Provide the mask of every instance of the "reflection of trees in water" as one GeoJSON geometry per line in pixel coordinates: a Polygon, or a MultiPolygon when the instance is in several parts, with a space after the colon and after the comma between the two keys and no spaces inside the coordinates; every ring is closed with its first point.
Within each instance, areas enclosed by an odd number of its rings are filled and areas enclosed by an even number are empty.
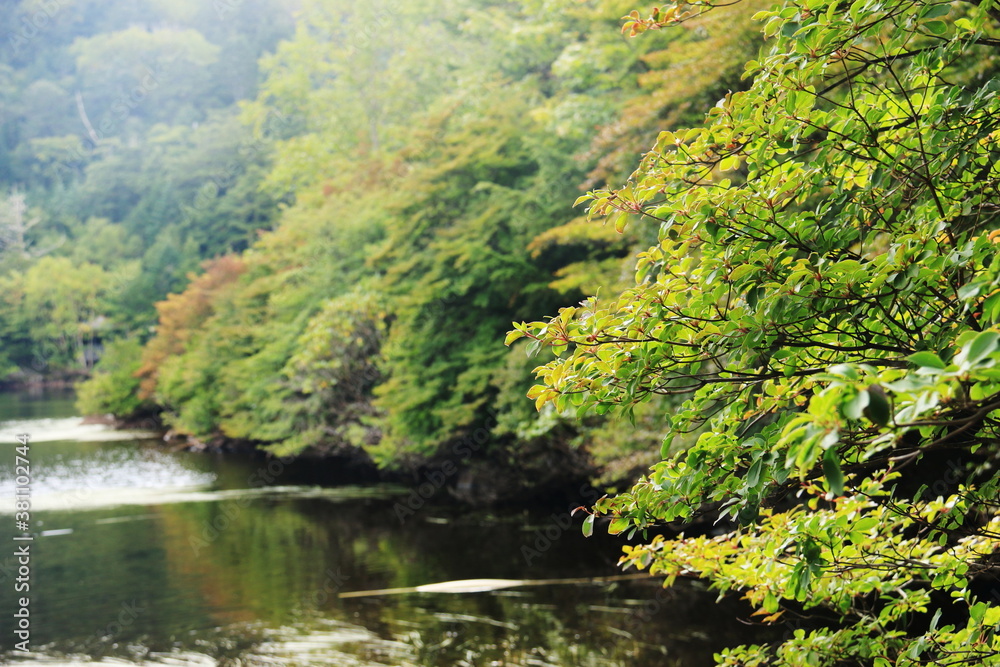
{"type": "Polygon", "coordinates": [[[289,621],[308,591],[318,585],[325,556],[323,546],[329,527],[320,525],[296,510],[294,504],[284,500],[243,498],[207,503],[188,503],[161,507],[165,519],[167,560],[177,577],[196,589],[213,625],[260,621],[279,624],[289,621]]]}
{"type": "Polygon", "coordinates": [[[724,617],[714,602],[714,595],[690,586],[681,586],[669,592],[669,600],[650,613],[643,613],[659,586],[631,583],[623,585],[582,585],[465,596],[413,596],[409,602],[387,610],[385,615],[400,614],[399,626],[415,622],[420,627],[403,632],[399,638],[413,646],[418,665],[439,666],[462,664],[532,665],[543,664],[585,666],[589,665],[643,667],[648,666],[708,664],[718,648],[754,639],[755,630],[732,622],[719,626],[718,618],[735,618],[735,612],[724,617]]]}
{"type": "Polygon", "coordinates": [[[461,664],[646,665],[702,664],[721,646],[745,643],[754,631],[738,624],[718,626],[720,614],[711,593],[686,585],[665,592],[654,582],[548,586],[470,594],[412,594],[374,598],[339,599],[339,592],[410,586],[476,577],[547,578],[614,573],[609,561],[619,548],[613,540],[584,539],[570,530],[527,567],[520,548],[534,539],[533,519],[525,515],[447,517],[447,510],[431,508],[401,525],[392,509],[394,498],[335,500],[275,495],[79,513],[46,513],[50,524],[75,528],[72,536],[39,559],[38,629],[47,628],[45,653],[158,662],[157,654],[206,656],[220,665],[296,664],[343,659],[343,664],[446,666],[461,664]],[[133,601],[143,610],[127,623],[115,624],[122,603],[133,601]],[[121,522],[94,524],[105,517],[121,522]]]}

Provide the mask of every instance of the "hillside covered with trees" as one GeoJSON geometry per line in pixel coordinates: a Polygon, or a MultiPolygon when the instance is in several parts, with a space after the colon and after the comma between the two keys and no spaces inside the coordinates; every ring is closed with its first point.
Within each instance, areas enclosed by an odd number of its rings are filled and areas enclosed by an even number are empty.
{"type": "MultiPolygon", "coordinates": [[[[206,7],[152,6],[138,14],[68,5],[31,39],[44,48],[7,51],[6,75],[24,92],[6,102],[4,179],[7,189],[0,326],[8,381],[92,374],[79,390],[83,410],[126,418],[157,414],[171,431],[196,441],[253,443],[281,456],[305,452],[361,458],[387,469],[412,471],[458,453],[473,477],[505,467],[513,489],[606,473],[610,479],[652,462],[661,434],[655,404],[636,415],[637,430],[624,431],[608,420],[537,411],[524,399],[536,361],[502,343],[510,322],[531,319],[630,281],[630,257],[652,240],[648,230],[627,231],[587,223],[573,203],[585,189],[620,180],[663,125],[696,118],[724,92],[741,86],[740,65],[759,48],[760,36],[745,7],[718,13],[684,31],[631,41],[620,29],[630,3],[606,0],[546,2],[413,2],[396,8],[328,0],[291,7],[277,2],[241,3],[227,13],[206,7]]],[[[13,17],[30,16],[28,2],[13,17]]]]}
{"type": "MultiPolygon", "coordinates": [[[[283,197],[260,189],[270,167],[269,134],[255,133],[242,122],[239,104],[256,94],[259,76],[257,59],[294,31],[291,4],[268,0],[239,2],[240,12],[199,2],[24,2],[3,3],[0,14],[5,36],[0,51],[0,374],[9,380],[34,381],[87,374],[108,343],[133,336],[145,337],[156,321],[154,303],[183,288],[203,260],[250,247],[260,230],[273,226],[283,197]]],[[[277,121],[267,131],[277,134],[287,130],[277,121]]]]}

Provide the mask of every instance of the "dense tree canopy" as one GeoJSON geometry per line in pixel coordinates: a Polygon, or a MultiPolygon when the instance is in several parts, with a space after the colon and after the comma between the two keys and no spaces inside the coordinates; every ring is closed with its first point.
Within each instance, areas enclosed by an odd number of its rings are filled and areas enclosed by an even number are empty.
{"type": "MultiPolygon", "coordinates": [[[[543,411],[629,413],[655,396],[685,397],[681,410],[661,415],[668,429],[660,462],[629,491],[596,503],[596,516],[608,516],[613,534],[715,519],[716,532],[672,538],[659,534],[627,550],[622,562],[667,578],[701,576],[721,591],[743,594],[765,623],[787,623],[784,641],[724,651],[717,661],[732,665],[925,665],[994,664],[1000,654],[995,555],[1000,544],[997,464],[1000,408],[1000,267],[997,258],[1000,114],[997,49],[1000,18],[992,3],[859,0],[853,3],[801,0],[757,13],[769,45],[744,68],[750,88],[722,96],[701,124],[663,131],[624,187],[589,193],[590,213],[619,228],[645,224],[657,229],[657,241],[638,256],[635,284],[622,292],[593,297],[547,321],[519,324],[508,340],[525,337],[557,354],[540,368],[531,395],[543,411]]],[[[686,21],[713,8],[711,2],[661,6],[646,17],[634,12],[624,26],[632,35],[686,21]]]]}
{"type": "Polygon", "coordinates": [[[290,5],[278,0],[241,1],[223,22],[213,3],[165,2],[4,2],[0,19],[5,28],[0,62],[0,278],[8,288],[0,314],[1,379],[53,379],[88,372],[106,342],[136,333],[143,340],[155,318],[154,302],[181,288],[203,259],[248,247],[275,220],[281,199],[259,189],[270,167],[269,146],[284,129],[280,120],[252,128],[240,122],[239,100],[255,95],[258,75],[257,58],[292,31],[290,5]],[[54,279],[47,299],[17,298],[21,285],[32,285],[34,274],[54,279]],[[87,303],[82,333],[64,324],[87,303]],[[96,268],[103,273],[89,280],[96,268]]]}
{"type": "MultiPolygon", "coordinates": [[[[178,432],[203,440],[218,436],[255,442],[279,453],[359,447],[385,467],[418,468],[477,429],[492,433],[487,455],[502,458],[524,438],[541,438],[558,450],[583,431],[526,411],[519,400],[530,385],[530,370],[501,344],[511,319],[532,317],[584,297],[580,286],[616,283],[635,236],[588,232],[571,206],[599,161],[592,147],[596,128],[614,123],[628,102],[642,94],[640,75],[653,69],[645,60],[684,42],[664,33],[637,45],[622,39],[618,25],[626,3],[594,0],[585,3],[415,2],[392,14],[349,0],[305,2],[294,36],[262,60],[263,79],[257,99],[244,105],[243,119],[254,128],[270,125],[275,162],[263,179],[263,193],[275,200],[295,196],[277,226],[241,254],[239,275],[215,263],[183,293],[161,304],[158,332],[146,348],[141,373],[142,396],[163,407],[165,422],[178,432]]],[[[225,141],[221,121],[202,137],[180,136],[163,145],[169,171],[196,181],[211,145],[225,141]],[[189,141],[201,151],[177,150],[174,141],[189,141]]],[[[204,208],[186,238],[236,237],[231,210],[204,208]]],[[[655,137],[656,111],[629,122],[629,133],[655,137]]],[[[747,17],[733,14],[717,30],[747,23],[747,17]]],[[[716,95],[707,80],[692,95],[716,95]]]]}

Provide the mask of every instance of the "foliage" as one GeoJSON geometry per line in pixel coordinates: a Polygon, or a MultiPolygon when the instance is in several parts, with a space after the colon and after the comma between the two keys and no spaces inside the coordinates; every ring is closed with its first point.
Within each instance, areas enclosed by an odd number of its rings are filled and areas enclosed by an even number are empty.
{"type": "MultiPolygon", "coordinates": [[[[533,240],[574,217],[570,205],[591,163],[576,158],[589,145],[593,124],[609,120],[635,86],[634,59],[623,64],[617,55],[629,51],[613,24],[622,3],[561,1],[528,7],[473,1],[448,5],[432,0],[413,3],[392,14],[348,0],[315,0],[301,17],[294,37],[261,62],[265,76],[258,98],[245,106],[244,119],[254,127],[281,118],[279,131],[272,133],[277,159],[263,182],[275,196],[293,189],[297,196],[272,233],[266,233],[242,255],[246,273],[207,292],[196,279],[182,296],[171,296],[166,304],[207,303],[206,315],[188,321],[161,305],[161,322],[143,367],[144,391],[167,409],[165,417],[174,428],[203,439],[214,435],[251,440],[285,455],[308,447],[328,451],[344,446],[364,447],[383,466],[419,465],[451,442],[480,428],[492,429],[497,409],[510,410],[493,443],[496,450],[535,420],[512,399],[530,379],[530,369],[512,366],[498,338],[511,319],[544,312],[583,295],[575,286],[550,287],[554,274],[567,265],[583,275],[601,261],[619,262],[630,246],[615,239],[580,242],[564,234],[533,240]],[[513,34],[495,28],[512,23],[522,27],[513,34]]],[[[207,235],[226,222],[201,216],[207,235]]],[[[182,172],[165,161],[168,173],[182,172]]]]}
{"type": "Polygon", "coordinates": [[[22,272],[14,272],[0,279],[0,291],[6,316],[3,323],[10,333],[24,332],[11,347],[32,360],[32,367],[34,371],[46,372],[50,365],[91,367],[96,358],[97,337],[109,324],[101,316],[110,285],[108,274],[99,266],[87,262],[76,264],[66,257],[44,257],[22,272]]]}
{"type": "MultiPolygon", "coordinates": [[[[416,0],[390,8],[351,0],[307,0],[292,35],[260,60],[261,85],[236,116],[223,98],[204,92],[205,80],[229,58],[229,26],[211,28],[194,5],[178,6],[143,42],[133,26],[112,24],[94,36],[69,41],[88,110],[97,117],[146,62],[158,86],[91,150],[75,158],[57,117],[24,158],[56,196],[45,208],[38,243],[66,239],[66,253],[104,267],[119,287],[105,301],[106,314],[118,329],[148,332],[148,303],[175,291],[157,306],[158,324],[139,365],[140,397],[156,402],[172,429],[199,439],[228,438],[253,442],[275,453],[364,451],[383,467],[419,467],[476,434],[477,456],[496,462],[572,459],[573,474],[585,474],[587,456],[609,466],[620,457],[619,476],[645,461],[643,449],[660,434],[653,405],[642,418],[649,427],[639,436],[595,419],[579,422],[553,411],[538,417],[520,398],[532,383],[531,367],[499,343],[511,319],[531,318],[582,298],[590,290],[619,288],[629,277],[627,257],[653,237],[590,227],[571,206],[583,183],[621,172],[620,163],[602,165],[594,141],[623,129],[645,141],[656,129],[663,109],[723,94],[744,54],[747,17],[735,11],[702,23],[680,38],[664,30],[641,42],[623,39],[618,19],[629,7],[627,0],[530,0],[523,2],[416,0]],[[675,70],[693,84],[678,100],[646,101],[675,70]],[[683,48],[710,55],[712,67],[694,81],[683,48]],[[180,87],[191,108],[159,108],[160,92],[180,87]],[[134,62],[102,59],[104,35],[134,62]],[[200,77],[173,76],[197,63],[200,77]],[[221,255],[197,276],[199,261],[221,255]]],[[[34,92],[40,101],[68,83],[52,78],[34,92]]],[[[551,478],[563,472],[546,463],[551,478]]]]}
{"type": "MultiPolygon", "coordinates": [[[[215,3],[86,0],[47,4],[26,0],[4,4],[2,11],[7,30],[0,57],[0,255],[0,279],[17,282],[40,259],[66,258],[77,268],[93,263],[110,275],[95,316],[102,326],[93,335],[86,358],[62,343],[59,350],[26,327],[33,321],[45,321],[45,311],[31,312],[33,301],[0,305],[0,344],[4,351],[3,375],[40,372],[53,376],[88,372],[102,344],[129,332],[144,338],[155,317],[154,303],[186,284],[186,275],[207,258],[248,247],[275,219],[280,201],[257,188],[268,172],[271,142],[283,130],[279,118],[253,131],[239,123],[238,101],[255,95],[258,57],[291,31],[291,6],[283,0],[249,0],[221,8],[215,3]]],[[[77,295],[64,289],[56,299],[84,301],[91,284],[83,282],[77,295]]]]}
{"type": "Polygon", "coordinates": [[[377,293],[359,288],[340,297],[329,300],[308,323],[305,330],[296,341],[295,352],[287,361],[281,372],[295,391],[283,404],[283,413],[294,415],[292,428],[281,443],[271,448],[276,454],[297,453],[307,448],[327,452],[348,446],[365,447],[377,442],[380,434],[376,419],[380,414],[372,403],[372,390],[381,378],[380,353],[387,330],[388,316],[383,301],[377,293]]]}
{"type": "MultiPolygon", "coordinates": [[[[770,44],[745,66],[750,89],[727,95],[710,110],[703,124],[663,132],[624,187],[589,194],[590,212],[617,227],[649,223],[658,229],[658,241],[639,256],[634,287],[562,310],[550,321],[518,324],[508,340],[527,337],[557,354],[538,373],[531,397],[560,411],[629,413],[653,396],[685,396],[683,409],[663,417],[668,430],[661,461],[628,492],[597,502],[596,514],[609,516],[611,533],[644,531],[670,521],[690,524],[715,515],[726,529],[717,536],[662,537],[627,549],[622,562],[664,577],[700,576],[722,592],[738,591],[767,623],[789,622],[785,641],[724,651],[717,661],[733,665],[933,664],[994,663],[1000,654],[994,556],[1000,543],[996,466],[1000,401],[1000,265],[996,264],[999,109],[996,50],[1000,16],[990,3],[802,0],[757,13],[770,44]],[[696,437],[696,442],[678,452],[671,444],[696,437]]],[[[633,12],[624,28],[634,35],[714,10],[709,2],[658,7],[647,18],[633,12]]]]}
{"type": "Polygon", "coordinates": [[[240,257],[225,257],[212,264],[181,293],[158,305],[161,325],[147,346],[143,370],[145,391],[167,409],[166,420],[179,431],[204,438],[217,434],[271,444],[293,438],[304,446],[313,443],[343,405],[321,403],[324,377],[322,335],[334,350],[348,351],[335,337],[345,322],[332,326],[334,312],[347,319],[362,311],[363,301],[351,306],[345,303],[363,268],[365,252],[381,235],[377,217],[361,216],[347,223],[336,215],[345,205],[341,197],[289,211],[279,229],[264,235],[251,251],[240,257]],[[327,301],[335,293],[345,295],[336,311],[327,301]],[[303,368],[304,358],[314,359],[316,368],[303,368]]]}
{"type": "Polygon", "coordinates": [[[222,287],[235,281],[244,270],[244,263],[236,257],[225,256],[204,265],[204,273],[193,279],[186,290],[180,295],[172,294],[165,300],[156,304],[159,317],[159,323],[155,338],[147,344],[143,350],[141,363],[137,370],[137,377],[141,378],[140,390],[142,398],[150,398],[155,388],[159,368],[169,356],[184,353],[191,335],[201,327],[213,312],[213,302],[216,294],[222,287]]]}
{"type": "MultiPolygon", "coordinates": [[[[392,459],[392,450],[429,455],[446,440],[484,424],[493,392],[491,382],[504,357],[504,349],[494,344],[515,312],[539,312],[553,296],[533,286],[547,282],[548,274],[530,260],[523,248],[558,212],[539,196],[549,188],[539,186],[539,165],[526,140],[534,129],[525,123],[526,109],[521,101],[502,105],[492,101],[488,110],[478,105],[432,120],[415,153],[412,170],[402,187],[410,194],[404,205],[393,210],[394,224],[383,250],[371,260],[388,266],[383,285],[396,311],[385,353],[388,379],[376,390],[389,419],[379,454],[392,459]]],[[[507,88],[513,99],[523,99],[513,87],[507,88]]]]}
{"type": "MultiPolygon", "coordinates": [[[[628,100],[616,122],[602,126],[590,150],[598,161],[590,176],[592,184],[609,181],[631,170],[635,156],[644,152],[662,128],[699,121],[705,107],[713,103],[727,91],[741,90],[747,85],[742,76],[743,64],[757,53],[762,43],[759,27],[750,18],[755,11],[769,8],[772,0],[748,0],[743,2],[718,5],[711,11],[688,17],[677,26],[678,30],[662,31],[674,37],[660,48],[651,48],[640,57],[646,69],[636,76],[642,92],[628,100]]],[[[633,7],[627,7],[619,15],[626,13],[633,7]]],[[[647,32],[642,42],[651,37],[647,32]]]]}
{"type": "Polygon", "coordinates": [[[112,414],[128,419],[151,409],[151,404],[138,397],[139,380],[136,374],[139,368],[142,348],[140,341],[135,338],[118,339],[109,344],[96,367],[90,380],[79,387],[77,394],[77,406],[82,413],[87,415],[112,414]]]}

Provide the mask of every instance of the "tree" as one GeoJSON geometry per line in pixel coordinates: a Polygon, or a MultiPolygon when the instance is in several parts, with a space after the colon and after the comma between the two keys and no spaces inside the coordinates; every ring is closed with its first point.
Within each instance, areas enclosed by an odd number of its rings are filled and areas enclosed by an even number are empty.
{"type": "Polygon", "coordinates": [[[76,264],[66,257],[43,257],[24,272],[13,272],[0,279],[0,291],[4,296],[3,309],[7,317],[6,325],[18,332],[10,337],[18,341],[30,341],[30,364],[35,370],[46,371],[56,368],[86,371],[91,368],[98,354],[101,336],[110,324],[102,314],[110,276],[99,266],[87,262],[76,264]]]}
{"type": "Polygon", "coordinates": [[[202,275],[192,278],[188,288],[181,294],[170,294],[167,299],[156,304],[159,320],[156,335],[144,348],[141,363],[135,373],[140,380],[139,397],[143,399],[152,398],[157,388],[160,367],[168,357],[182,354],[188,347],[192,334],[203,326],[214,313],[213,302],[218,291],[227,285],[234,283],[245,270],[245,265],[240,259],[230,256],[224,256],[203,265],[205,271],[202,275]]]}
{"type": "Polygon", "coordinates": [[[69,51],[75,56],[80,85],[77,96],[78,111],[92,141],[96,144],[109,137],[122,135],[130,117],[137,116],[156,121],[164,121],[178,116],[184,107],[199,102],[204,105],[212,94],[213,83],[210,79],[208,67],[217,60],[219,49],[195,29],[152,28],[133,25],[123,30],[77,39],[69,51]]]}
{"type": "MultiPolygon", "coordinates": [[[[610,517],[609,531],[647,534],[644,544],[627,548],[621,562],[666,578],[698,576],[724,593],[739,591],[765,623],[789,623],[784,641],[724,650],[716,659],[726,665],[924,665],[995,664],[1000,657],[995,554],[1000,546],[1000,479],[993,472],[1000,449],[1000,264],[997,257],[1000,113],[996,50],[1000,15],[990,2],[800,0],[757,14],[770,45],[745,67],[750,88],[723,97],[697,127],[662,132],[625,187],[587,194],[591,212],[621,230],[629,224],[655,224],[659,241],[638,257],[635,285],[618,294],[589,299],[547,321],[517,324],[507,341],[528,337],[534,350],[548,345],[556,356],[536,371],[539,382],[529,393],[539,406],[563,412],[628,414],[655,395],[684,396],[684,407],[663,417],[668,433],[659,462],[626,493],[598,501],[584,528],[592,531],[596,516],[610,517]],[[669,522],[690,526],[688,536],[647,535],[669,522]],[[697,523],[709,517],[722,524],[724,533],[708,537],[697,523]]],[[[714,11],[711,2],[660,6],[644,18],[634,11],[623,28],[634,35],[714,11]]]]}
{"type": "MultiPolygon", "coordinates": [[[[165,410],[164,420],[179,431],[202,439],[218,435],[288,448],[312,444],[344,415],[330,414],[345,407],[337,390],[325,392],[336,379],[326,375],[327,354],[350,353],[357,347],[335,339],[340,332],[352,330],[346,322],[362,320],[341,303],[339,309],[323,301],[347,293],[361,280],[365,251],[381,234],[375,202],[381,190],[360,200],[370,204],[372,214],[341,218],[348,195],[290,209],[277,229],[267,233],[241,258],[228,256],[206,265],[206,273],[194,279],[185,291],[157,305],[160,321],[156,336],[146,346],[141,374],[143,396],[153,397],[165,410]]],[[[347,373],[356,366],[348,359],[339,359],[347,373]]]]}
{"type": "Polygon", "coordinates": [[[230,3],[168,2],[122,2],[22,0],[3,4],[4,46],[0,54],[0,279],[9,289],[0,296],[0,345],[3,355],[27,374],[44,369],[49,375],[87,371],[94,358],[112,338],[130,330],[143,342],[156,313],[152,304],[186,285],[186,275],[203,260],[248,247],[277,215],[279,202],[257,188],[270,169],[271,136],[281,123],[268,124],[265,133],[252,133],[239,122],[238,98],[255,96],[258,57],[291,33],[295,1],[251,0],[230,3]],[[74,296],[60,274],[45,277],[33,288],[38,295],[60,290],[55,299],[23,297],[31,267],[43,256],[69,260],[54,266],[75,280],[98,266],[108,275],[97,299],[92,299],[92,285],[82,279],[74,296]],[[80,346],[71,324],[57,336],[52,335],[54,304],[90,303],[101,309],[82,323],[86,363],[79,364],[80,346]],[[42,323],[42,333],[27,328],[42,323]]]}
{"type": "Polygon", "coordinates": [[[123,338],[110,343],[96,366],[90,379],[77,386],[77,406],[83,414],[93,415],[100,414],[113,414],[127,419],[137,417],[145,413],[152,412],[152,407],[149,402],[138,397],[138,392],[140,381],[137,374],[141,364],[142,348],[140,341],[136,338],[123,338]]]}
{"type": "Polygon", "coordinates": [[[268,182],[279,191],[300,190],[324,181],[343,187],[360,168],[383,169],[380,159],[408,145],[415,120],[440,96],[462,88],[478,88],[478,83],[469,73],[469,63],[477,63],[488,48],[486,42],[470,40],[455,24],[460,24],[467,11],[438,0],[421,0],[392,8],[346,0],[306,0],[294,38],[281,43],[274,54],[261,58],[260,67],[264,75],[257,101],[246,106],[246,116],[255,126],[275,117],[285,119],[286,131],[298,130],[277,145],[277,158],[268,182]]]}
{"type": "MultiPolygon", "coordinates": [[[[190,329],[168,325],[172,312],[161,310],[161,330],[148,347],[162,351],[145,367],[170,424],[197,437],[222,436],[254,441],[284,455],[310,446],[328,451],[346,441],[363,446],[382,466],[418,465],[468,433],[490,429],[510,387],[519,398],[532,378],[524,364],[510,365],[497,337],[513,318],[549,310],[584,295],[574,286],[550,289],[553,271],[597,255],[627,253],[617,239],[596,251],[550,239],[534,252],[525,248],[534,237],[575,216],[570,205],[592,163],[575,158],[588,146],[594,125],[610,120],[634,86],[633,61],[625,66],[606,54],[631,51],[616,30],[590,32],[622,13],[604,0],[537,2],[526,7],[468,0],[453,5],[426,0],[392,13],[347,0],[311,0],[294,37],[262,62],[266,79],[256,102],[246,105],[246,121],[271,125],[277,159],[266,182],[281,191],[294,184],[296,200],[274,228],[245,251],[246,273],[211,296],[213,314],[190,329]],[[183,347],[164,345],[181,332],[188,336],[183,347]]],[[[174,127],[152,132],[141,156],[149,177],[132,176],[133,184],[169,177],[174,193],[207,184],[209,197],[194,197],[187,239],[229,239],[243,220],[235,204],[242,189],[251,205],[257,183],[250,169],[219,173],[234,126],[222,115],[193,132],[174,127]],[[181,140],[183,135],[195,146],[174,152],[181,140]]],[[[148,187],[136,191],[142,201],[120,203],[151,231],[161,228],[148,187]]],[[[493,453],[514,442],[509,430],[491,439],[493,453]]]]}
{"type": "Polygon", "coordinates": [[[10,256],[15,260],[25,260],[30,257],[28,231],[38,223],[40,218],[29,214],[29,209],[24,194],[15,191],[5,197],[0,206],[0,256],[10,256]]]}
{"type": "Polygon", "coordinates": [[[543,286],[550,276],[532,264],[523,246],[563,211],[550,211],[535,197],[549,191],[537,187],[539,162],[525,139],[532,135],[523,93],[514,86],[507,86],[508,102],[491,104],[489,111],[475,107],[429,119],[412,152],[407,178],[400,185],[407,196],[392,211],[392,225],[382,249],[369,260],[375,265],[386,266],[382,289],[392,304],[395,317],[384,351],[386,380],[376,390],[387,416],[385,435],[374,456],[386,464],[407,455],[432,456],[447,440],[488,423],[495,388],[491,384],[504,359],[504,349],[494,343],[516,312],[533,312],[526,304],[542,307],[557,303],[543,286]]]}

